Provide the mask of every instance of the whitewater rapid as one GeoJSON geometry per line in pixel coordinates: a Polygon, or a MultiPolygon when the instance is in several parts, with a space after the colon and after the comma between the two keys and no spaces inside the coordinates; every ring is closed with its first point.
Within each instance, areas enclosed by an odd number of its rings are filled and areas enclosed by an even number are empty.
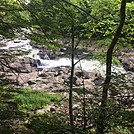
{"type": "MultiPolygon", "coordinates": [[[[14,40],[16,41],[10,40],[2,40],[1,42],[6,44],[5,46],[0,48],[0,49],[13,50],[18,50],[29,51],[29,54],[24,56],[20,56],[19,58],[29,57],[37,61],[37,68],[39,68],[39,70],[46,71],[52,68],[60,67],[63,66],[70,67],[71,65],[71,59],[69,58],[61,58],[52,60],[50,59],[49,58],[47,54],[45,54],[43,59],[39,56],[39,52],[40,50],[30,45],[30,40],[26,39],[24,40],[14,40]]],[[[87,60],[83,59],[77,63],[75,67],[77,67],[83,70],[89,71],[90,72],[94,70],[98,72],[103,76],[105,76],[106,65],[105,64],[101,64],[98,60],[91,60],[93,59],[87,60]]],[[[112,72],[119,73],[126,73],[126,72],[122,66],[114,66],[116,65],[112,66],[112,72]]],[[[75,63],[80,59],[75,59],[74,61],[75,63]]]]}

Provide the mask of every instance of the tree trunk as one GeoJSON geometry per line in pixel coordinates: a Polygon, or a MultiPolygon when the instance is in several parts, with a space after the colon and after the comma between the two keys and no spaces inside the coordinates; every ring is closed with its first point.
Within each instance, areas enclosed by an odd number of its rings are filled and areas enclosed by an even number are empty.
{"type": "Polygon", "coordinates": [[[114,48],[118,40],[122,30],[125,20],[125,14],[126,4],[126,0],[122,0],[121,4],[120,13],[120,22],[116,32],[112,41],[108,49],[106,57],[106,77],[104,83],[102,95],[101,108],[99,117],[97,125],[97,134],[104,134],[105,128],[106,128],[105,119],[106,114],[105,114],[107,103],[108,95],[108,91],[111,79],[111,72],[112,60],[112,56],[114,48]]]}
{"type": "Polygon", "coordinates": [[[69,95],[69,111],[70,121],[70,125],[73,126],[73,116],[72,103],[72,92],[73,88],[74,74],[74,65],[75,67],[74,60],[74,48],[75,50],[74,45],[74,37],[75,39],[74,34],[74,24],[72,20],[72,39],[71,43],[72,45],[71,52],[72,50],[71,55],[71,71],[70,82],[69,95]]]}

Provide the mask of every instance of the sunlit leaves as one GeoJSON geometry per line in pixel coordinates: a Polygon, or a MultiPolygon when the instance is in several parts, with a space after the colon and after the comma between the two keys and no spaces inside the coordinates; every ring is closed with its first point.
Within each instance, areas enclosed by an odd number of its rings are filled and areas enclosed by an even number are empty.
{"type": "MultiPolygon", "coordinates": [[[[110,1],[104,0],[93,0],[95,1],[88,0],[88,3],[91,9],[91,15],[92,15],[97,18],[98,21],[93,20],[88,17],[86,18],[88,18],[83,25],[85,28],[89,28],[90,26],[90,34],[87,34],[87,37],[94,37],[98,38],[102,40],[101,43],[108,45],[109,41],[108,43],[107,40],[111,40],[115,32],[120,20],[120,0],[108,0],[110,1]]],[[[118,42],[121,46],[132,45],[134,41],[134,6],[134,2],[130,2],[132,3],[127,3],[126,14],[126,20],[122,33],[118,42]]]]}
{"type": "MultiPolygon", "coordinates": [[[[119,17],[120,0],[64,0],[66,1],[58,0],[27,0],[23,1],[19,0],[2,0],[0,6],[0,34],[6,36],[13,35],[15,29],[19,29],[21,32],[21,28],[27,28],[32,29],[31,33],[39,31],[38,32],[42,37],[44,41],[49,39],[57,39],[62,36],[68,36],[70,32],[71,28],[72,22],[74,23],[75,31],[75,36],[78,37],[90,38],[93,37],[98,38],[103,40],[105,45],[107,39],[108,40],[112,39],[114,33],[119,23],[119,17]],[[84,10],[84,11],[80,10],[77,6],[84,10]],[[94,18],[90,17],[91,14],[94,18]]],[[[132,44],[134,41],[134,2],[127,3],[126,16],[126,20],[121,37],[119,41],[120,44],[132,44]],[[126,38],[124,39],[121,38],[126,38]]]]}

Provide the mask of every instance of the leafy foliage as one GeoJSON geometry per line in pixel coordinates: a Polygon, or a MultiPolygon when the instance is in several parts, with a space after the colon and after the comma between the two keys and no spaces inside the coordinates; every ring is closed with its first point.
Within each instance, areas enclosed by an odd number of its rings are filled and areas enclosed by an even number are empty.
{"type": "MultiPolygon", "coordinates": [[[[106,54],[103,52],[94,52],[93,57],[91,58],[99,60],[103,65],[106,61],[106,54]]],[[[121,64],[121,63],[117,57],[115,56],[113,56],[112,61],[113,65],[117,65],[120,66],[121,64]]]]}
{"type": "MultiPolygon", "coordinates": [[[[90,24],[91,33],[93,34],[87,34],[87,37],[95,37],[99,38],[101,40],[101,44],[103,41],[103,44],[107,45],[110,44],[112,38],[118,25],[119,19],[119,12],[120,0],[109,0],[111,1],[103,0],[95,0],[94,2],[90,1],[88,3],[91,9],[91,15],[95,16],[96,17],[98,21],[93,20],[91,19],[87,21],[83,24],[83,26],[88,28],[90,24]]],[[[133,18],[132,16],[134,15],[133,8],[134,4],[132,1],[131,3],[127,3],[127,5],[126,22],[124,27],[120,38],[118,42],[119,45],[117,45],[118,47],[116,48],[120,48],[123,46],[127,46],[128,48],[129,44],[131,47],[133,43],[133,34],[132,36],[133,30],[133,18]]]]}

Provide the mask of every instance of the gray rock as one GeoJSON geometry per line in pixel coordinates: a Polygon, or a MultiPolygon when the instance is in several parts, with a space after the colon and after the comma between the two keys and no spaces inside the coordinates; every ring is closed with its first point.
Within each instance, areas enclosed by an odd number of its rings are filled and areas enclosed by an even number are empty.
{"type": "Polygon", "coordinates": [[[134,59],[130,58],[123,60],[122,63],[125,70],[134,72],[134,59]]]}

